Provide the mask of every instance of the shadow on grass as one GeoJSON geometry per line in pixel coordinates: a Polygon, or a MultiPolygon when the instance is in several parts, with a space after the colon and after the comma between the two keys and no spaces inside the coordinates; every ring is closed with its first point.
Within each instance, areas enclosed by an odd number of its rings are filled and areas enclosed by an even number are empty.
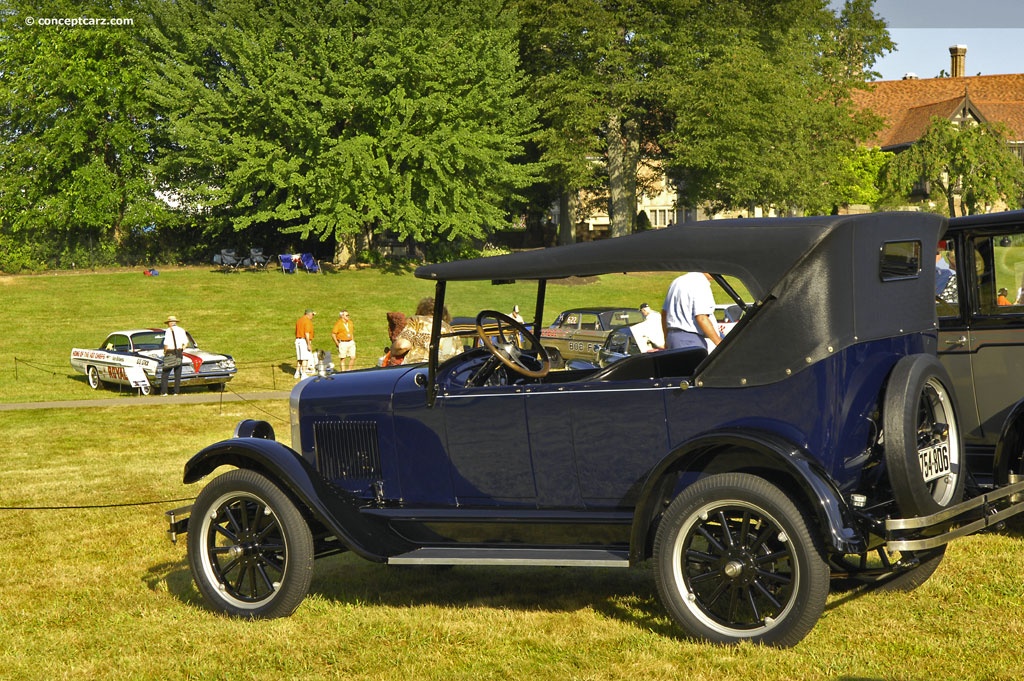
{"type": "MultiPolygon", "coordinates": [[[[590,609],[606,617],[632,624],[664,636],[682,639],[681,632],[672,624],[658,600],[652,572],[647,566],[629,569],[457,566],[392,566],[366,561],[352,554],[342,554],[316,560],[310,592],[334,603],[348,605],[381,605],[399,608],[425,606],[507,609],[526,611],[569,612],[590,609]]],[[[151,590],[165,590],[184,603],[193,604],[202,600],[193,584],[187,561],[152,566],[145,580],[151,590]]]]}

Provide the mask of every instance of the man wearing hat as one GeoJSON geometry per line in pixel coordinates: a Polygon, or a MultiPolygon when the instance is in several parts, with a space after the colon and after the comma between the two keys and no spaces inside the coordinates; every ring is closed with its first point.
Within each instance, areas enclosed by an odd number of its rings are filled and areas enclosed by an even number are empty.
{"type": "Polygon", "coordinates": [[[341,371],[353,370],[356,356],[356,348],[354,338],[354,326],[347,310],[341,310],[339,314],[339,319],[335,322],[332,332],[332,337],[338,348],[339,364],[341,371]]]}
{"type": "Polygon", "coordinates": [[[303,315],[297,320],[295,329],[295,345],[297,361],[297,366],[294,376],[297,379],[314,374],[314,362],[312,350],[312,342],[314,335],[313,318],[316,313],[311,309],[306,309],[303,315]]]}
{"type": "Polygon", "coordinates": [[[161,370],[161,395],[168,395],[168,375],[173,369],[174,375],[174,395],[180,394],[180,385],[182,370],[183,352],[188,343],[188,337],[186,331],[177,325],[179,320],[173,315],[169,315],[165,322],[167,326],[163,341],[164,357],[164,363],[161,370]]]}
{"type": "Polygon", "coordinates": [[[634,336],[641,351],[646,352],[651,350],[664,349],[665,341],[661,314],[651,309],[647,302],[640,304],[640,310],[644,318],[642,322],[632,327],[634,336]]]}

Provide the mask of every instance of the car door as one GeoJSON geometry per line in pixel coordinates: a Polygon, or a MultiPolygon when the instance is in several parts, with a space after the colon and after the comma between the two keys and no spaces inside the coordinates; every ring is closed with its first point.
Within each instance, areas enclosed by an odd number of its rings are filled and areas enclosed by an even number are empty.
{"type": "Polygon", "coordinates": [[[1012,407],[1024,397],[1024,259],[1024,225],[1001,225],[996,228],[980,227],[960,232],[957,236],[952,258],[958,280],[956,306],[939,301],[937,309],[940,327],[939,354],[951,375],[961,411],[961,423],[966,443],[991,447],[996,444],[1004,422],[1012,407]]]}
{"type": "Polygon", "coordinates": [[[97,366],[101,380],[110,383],[127,383],[127,378],[124,367],[128,363],[128,359],[131,355],[132,347],[129,337],[125,334],[115,333],[108,336],[102,348],[108,353],[106,361],[97,366]]]}

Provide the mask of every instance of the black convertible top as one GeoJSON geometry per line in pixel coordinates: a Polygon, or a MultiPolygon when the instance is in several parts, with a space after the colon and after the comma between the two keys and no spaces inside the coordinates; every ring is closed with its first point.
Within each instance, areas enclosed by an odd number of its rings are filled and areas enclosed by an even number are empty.
{"type": "Polygon", "coordinates": [[[935,330],[934,287],[934,248],[948,225],[945,217],[917,212],[891,212],[841,216],[745,219],[702,221],[617,238],[492,257],[418,267],[416,277],[438,281],[548,279],[625,272],[660,271],[703,271],[739,278],[759,305],[728,338],[701,368],[700,381],[705,385],[747,385],[775,381],[856,342],[935,330]],[[918,243],[920,257],[916,273],[883,278],[881,256],[886,242],[918,243]]]}

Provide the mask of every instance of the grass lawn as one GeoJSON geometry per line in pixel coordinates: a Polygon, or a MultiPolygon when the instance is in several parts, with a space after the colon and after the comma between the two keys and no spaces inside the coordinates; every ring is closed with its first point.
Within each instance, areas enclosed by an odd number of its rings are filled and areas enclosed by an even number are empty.
{"type": "MultiPolygon", "coordinates": [[[[329,334],[341,308],[347,308],[355,324],[358,368],[374,367],[388,342],[385,312],[398,310],[412,315],[420,298],[434,294],[434,283],[417,279],[409,272],[388,272],[377,269],[346,270],[322,275],[299,273],[287,276],[276,271],[223,273],[203,268],[163,269],[158,277],[146,277],[139,271],[0,277],[0,293],[6,304],[5,321],[0,339],[0,403],[114,397],[118,389],[91,391],[83,375],[69,368],[71,347],[97,348],[109,332],[128,328],[161,327],[168,314],[175,314],[203,348],[233,355],[240,370],[228,388],[240,393],[289,388],[294,384],[294,323],[307,307],[316,309],[314,348],[335,351],[329,334]]],[[[605,305],[637,307],[644,302],[659,307],[674,273],[605,276],[579,286],[552,282],[548,287],[545,318],[548,322],[563,309],[577,305],[605,305]]],[[[470,316],[486,308],[507,312],[518,303],[525,318],[532,321],[537,287],[530,283],[493,286],[487,281],[450,284],[446,298],[452,316],[470,316]]],[[[720,301],[728,299],[718,290],[720,301]]]]}
{"type": "MultiPolygon", "coordinates": [[[[281,439],[288,438],[286,400],[181,405],[139,396],[122,407],[0,411],[5,454],[0,459],[0,544],[6,557],[0,568],[0,679],[523,679],[854,680],[1020,679],[1020,642],[1024,637],[1024,535],[1019,528],[955,541],[933,578],[911,594],[833,595],[819,625],[794,649],[781,651],[750,646],[719,648],[682,640],[658,603],[650,569],[620,570],[537,568],[390,568],[343,555],[317,561],[310,595],[291,618],[264,622],[235,621],[206,611],[191,581],[183,545],[166,541],[163,512],[187,502],[202,486],[181,484],[183,462],[202,447],[229,436],[237,420],[256,416],[273,422],[281,439]]],[[[159,324],[172,311],[204,346],[234,354],[242,367],[231,387],[240,393],[291,386],[291,324],[307,305],[318,309],[317,339],[328,337],[327,323],[345,305],[355,319],[362,366],[369,366],[385,343],[384,311],[411,309],[433,286],[406,275],[363,270],[321,276],[239,273],[226,275],[197,269],[165,270],[155,280],[130,272],[1,278],[0,287],[8,312],[0,339],[0,402],[112,397],[116,391],[92,391],[66,364],[72,345],[96,345],[110,329],[159,324]]],[[[549,315],[575,304],[659,305],[671,275],[606,277],[585,286],[549,286],[549,315]]],[[[470,287],[453,301],[453,314],[470,314],[484,306],[506,311],[517,302],[529,318],[534,302],[529,285],[470,287]]]]}
{"type": "Polygon", "coordinates": [[[0,461],[0,543],[6,556],[0,569],[0,679],[467,679],[646,679],[743,680],[843,679],[848,680],[1020,679],[1024,592],[1024,540],[1019,532],[981,535],[954,542],[934,577],[913,593],[833,597],[817,627],[797,648],[781,651],[750,646],[719,648],[681,640],[658,603],[650,570],[460,567],[447,570],[385,567],[345,555],[317,561],[311,593],[291,618],[261,622],[234,621],[205,610],[190,578],[183,545],[166,541],[162,514],[199,490],[181,483],[182,464],[192,452],[228,434],[236,421],[261,408],[276,423],[288,417],[285,401],[173,406],[150,401],[144,407],[4,412],[5,455],[0,461]],[[62,509],[10,510],[14,507],[53,507],[62,509]]]}

